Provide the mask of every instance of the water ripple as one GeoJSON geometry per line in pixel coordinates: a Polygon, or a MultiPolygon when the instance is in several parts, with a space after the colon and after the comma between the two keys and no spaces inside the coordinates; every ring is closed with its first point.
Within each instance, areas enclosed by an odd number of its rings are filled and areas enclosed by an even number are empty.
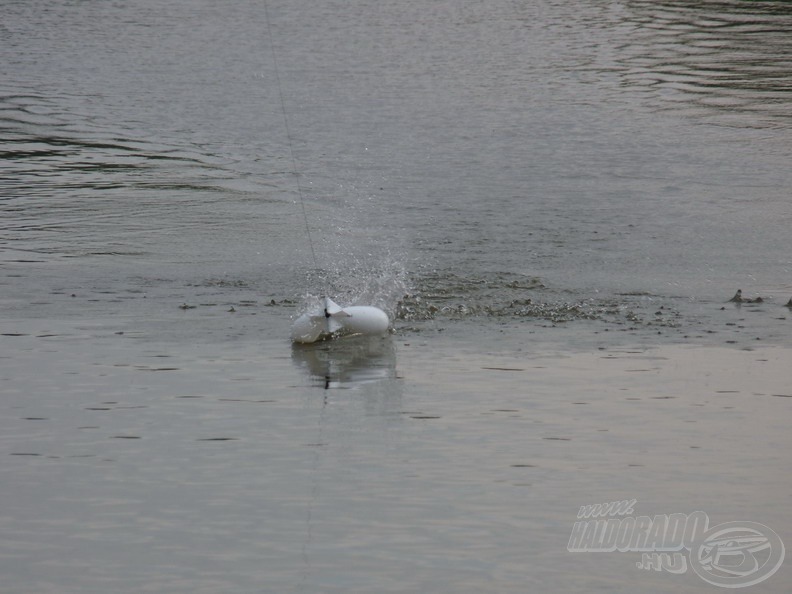
{"type": "Polygon", "coordinates": [[[626,4],[627,10],[622,16],[626,34],[618,47],[622,82],[627,87],[641,91],[662,109],[682,109],[696,116],[713,119],[720,125],[763,128],[792,126],[792,10],[787,2],[743,2],[733,1],[691,2],[661,2],[634,0],[626,4]]]}

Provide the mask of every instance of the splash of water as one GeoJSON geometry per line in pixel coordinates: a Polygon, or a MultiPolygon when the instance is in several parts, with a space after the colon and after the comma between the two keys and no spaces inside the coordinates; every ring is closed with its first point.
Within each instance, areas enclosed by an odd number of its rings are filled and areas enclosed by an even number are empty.
{"type": "Polygon", "coordinates": [[[321,298],[327,295],[342,306],[361,305],[370,305],[382,309],[392,320],[397,316],[399,305],[404,296],[410,292],[409,276],[404,264],[388,256],[373,263],[355,258],[346,260],[329,270],[313,271],[309,273],[306,284],[311,287],[302,297],[297,309],[299,314],[321,307],[321,298]]]}

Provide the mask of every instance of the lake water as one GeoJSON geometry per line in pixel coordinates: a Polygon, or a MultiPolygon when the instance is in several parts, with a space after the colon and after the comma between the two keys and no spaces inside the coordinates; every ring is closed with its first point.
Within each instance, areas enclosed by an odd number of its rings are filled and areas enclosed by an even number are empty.
{"type": "MultiPolygon", "coordinates": [[[[390,592],[659,591],[712,591],[697,575],[639,571],[627,553],[573,554],[565,550],[580,505],[637,498],[641,514],[707,511],[714,523],[745,519],[768,524],[790,545],[788,450],[790,325],[792,142],[792,10],[788,2],[693,1],[306,1],[40,2],[2,2],[0,24],[0,574],[7,592],[390,592]],[[394,319],[392,336],[293,348],[288,341],[290,320],[326,292],[341,302],[378,304],[394,319]],[[761,303],[727,304],[736,290],[761,303]]],[[[788,563],[757,591],[785,591],[792,583],[788,563]]]]}

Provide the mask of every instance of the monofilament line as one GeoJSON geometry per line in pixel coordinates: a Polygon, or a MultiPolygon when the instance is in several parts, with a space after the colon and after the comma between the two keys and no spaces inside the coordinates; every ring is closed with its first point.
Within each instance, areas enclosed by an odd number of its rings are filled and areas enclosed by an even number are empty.
{"type": "Polygon", "coordinates": [[[295,178],[299,196],[302,213],[314,266],[318,271],[319,267],[311,235],[303,193],[301,185],[299,172],[294,152],[293,145],[281,82],[280,78],[277,58],[268,9],[268,2],[263,3],[274,70],[283,116],[293,171],[295,178]]]}

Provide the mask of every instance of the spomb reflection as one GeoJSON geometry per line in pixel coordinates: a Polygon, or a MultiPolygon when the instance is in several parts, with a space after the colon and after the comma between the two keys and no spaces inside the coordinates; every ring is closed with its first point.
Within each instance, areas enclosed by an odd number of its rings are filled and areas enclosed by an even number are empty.
{"type": "Polygon", "coordinates": [[[292,359],[298,367],[307,371],[313,380],[325,389],[337,388],[396,379],[396,353],[391,337],[354,336],[339,340],[310,344],[292,344],[292,359]]]}

